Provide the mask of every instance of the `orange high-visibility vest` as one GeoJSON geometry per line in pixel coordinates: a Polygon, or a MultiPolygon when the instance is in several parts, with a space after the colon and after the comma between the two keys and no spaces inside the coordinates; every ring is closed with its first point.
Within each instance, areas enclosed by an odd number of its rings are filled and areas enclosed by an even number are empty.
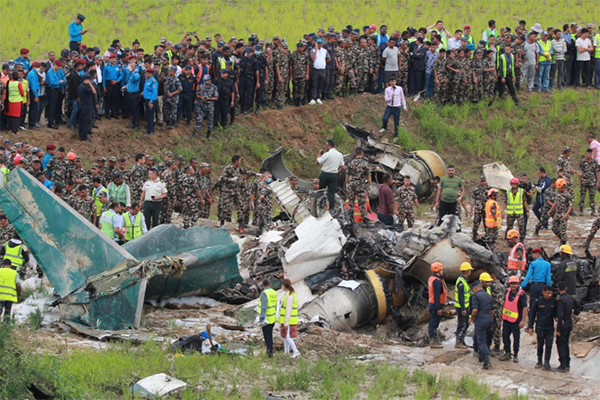
{"type": "Polygon", "coordinates": [[[514,301],[509,301],[510,290],[507,291],[503,308],[502,313],[502,319],[512,323],[516,322],[519,316],[518,311],[518,302],[521,296],[524,292],[520,287],[519,289],[513,300],[514,301]]]}
{"type": "Polygon", "coordinates": [[[513,270],[524,270],[526,265],[526,257],[525,248],[523,244],[519,242],[512,248],[509,254],[508,261],[508,269],[513,270]],[[517,249],[522,248],[523,260],[519,260],[517,257],[517,249]]]}
{"type": "Polygon", "coordinates": [[[486,213],[485,224],[486,227],[491,228],[495,227],[499,229],[501,226],[501,213],[500,208],[496,200],[488,199],[486,203],[485,209],[486,213]],[[496,215],[492,215],[492,207],[495,203],[496,207],[496,215]]]}
{"type": "Polygon", "coordinates": [[[446,287],[445,283],[439,276],[433,275],[429,278],[428,283],[429,299],[429,303],[434,304],[434,293],[433,284],[435,280],[440,280],[442,284],[443,289],[441,294],[440,295],[440,302],[442,305],[445,304],[446,298],[446,287]]]}

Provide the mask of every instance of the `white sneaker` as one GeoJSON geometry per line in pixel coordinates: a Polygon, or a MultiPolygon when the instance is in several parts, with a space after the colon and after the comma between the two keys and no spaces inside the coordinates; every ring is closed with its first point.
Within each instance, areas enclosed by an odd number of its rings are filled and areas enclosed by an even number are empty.
{"type": "Polygon", "coordinates": [[[323,105],[322,101],[319,99],[316,100],[317,104],[322,105],[323,105]]]}
{"type": "Polygon", "coordinates": [[[385,128],[381,128],[379,131],[379,133],[382,133],[386,131],[386,129],[385,128]]]}
{"type": "Polygon", "coordinates": [[[300,353],[298,351],[297,353],[293,353],[290,357],[290,358],[295,359],[300,357],[300,353]]]}
{"type": "Polygon", "coordinates": [[[315,105],[316,104],[315,100],[311,100],[309,103],[309,105],[315,105]]]}

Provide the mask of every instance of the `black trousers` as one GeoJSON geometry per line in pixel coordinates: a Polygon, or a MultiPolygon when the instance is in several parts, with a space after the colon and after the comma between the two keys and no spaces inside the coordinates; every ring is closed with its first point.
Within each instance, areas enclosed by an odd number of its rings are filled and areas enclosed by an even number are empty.
{"type": "Polygon", "coordinates": [[[70,51],[78,51],[80,46],[81,42],[74,41],[70,41],[69,43],[69,47],[70,51]]]}
{"type": "Polygon", "coordinates": [[[545,286],[545,283],[533,282],[530,288],[530,301],[532,302],[536,299],[542,296],[543,287],[545,286]]]}
{"type": "Polygon", "coordinates": [[[120,98],[121,94],[121,87],[120,83],[114,84],[114,85],[109,82],[106,83],[107,92],[105,98],[105,103],[106,105],[105,109],[107,115],[116,118],[118,115],[120,98]]]}
{"type": "Polygon", "coordinates": [[[129,109],[132,115],[132,124],[136,129],[139,125],[140,112],[139,107],[139,100],[140,92],[132,92],[134,93],[127,92],[126,96],[128,105],[129,105],[129,109]]]}
{"type": "Polygon", "coordinates": [[[194,96],[189,97],[191,96],[186,97],[185,95],[181,96],[180,97],[180,104],[181,116],[182,114],[184,120],[189,121],[193,119],[193,108],[194,96]]]}
{"type": "Polygon", "coordinates": [[[439,325],[441,321],[441,316],[438,315],[435,307],[433,303],[429,303],[428,308],[429,313],[428,334],[430,339],[437,340],[437,332],[439,325]]]}
{"type": "Polygon", "coordinates": [[[415,79],[414,88],[415,94],[420,92],[425,89],[424,88],[425,76],[425,71],[418,70],[414,70],[414,81],[415,79]]]}
{"type": "Polygon", "coordinates": [[[273,334],[274,322],[273,324],[263,325],[262,330],[268,355],[271,356],[273,355],[273,334]]]}
{"type": "Polygon", "coordinates": [[[463,341],[469,326],[469,310],[467,310],[467,312],[465,316],[463,316],[460,308],[457,308],[457,321],[456,338],[456,342],[458,343],[463,341]]]}
{"type": "Polygon", "coordinates": [[[489,346],[493,337],[493,330],[490,329],[493,324],[492,320],[479,323],[475,322],[475,335],[477,342],[477,350],[479,353],[480,358],[484,361],[489,358],[489,346]]]}
{"type": "Polygon", "coordinates": [[[143,212],[144,218],[146,222],[148,230],[155,227],[159,224],[159,219],[160,211],[162,207],[162,201],[144,201],[143,208],[143,212]]]}
{"type": "Polygon", "coordinates": [[[312,69],[311,74],[311,100],[316,100],[321,98],[326,79],[326,69],[312,69]]]}
{"type": "Polygon", "coordinates": [[[39,97],[37,102],[36,103],[33,96],[31,96],[31,92],[30,91],[31,100],[29,110],[29,117],[28,124],[30,128],[33,128],[38,121],[39,114],[39,97]]]}
{"type": "Polygon", "coordinates": [[[254,99],[254,92],[256,84],[255,79],[245,78],[240,78],[240,93],[241,111],[243,112],[251,109],[253,105],[254,99]]]}
{"type": "Polygon", "coordinates": [[[536,331],[537,339],[537,350],[538,362],[542,362],[542,356],[545,364],[550,362],[551,355],[554,336],[554,329],[539,329],[539,327],[536,331]]]}
{"type": "Polygon", "coordinates": [[[576,61],[575,68],[575,83],[574,81],[575,87],[580,86],[580,81],[585,86],[591,86],[591,76],[590,71],[591,61],[576,61]]]}
{"type": "Polygon", "coordinates": [[[513,336],[514,342],[513,350],[512,354],[516,357],[518,354],[520,347],[520,335],[519,322],[512,323],[505,320],[503,320],[503,328],[502,335],[503,339],[504,349],[506,353],[511,353],[511,335],[513,336]]]}
{"type": "Polygon", "coordinates": [[[504,94],[505,86],[507,87],[510,94],[512,98],[515,103],[518,103],[518,98],[517,100],[515,88],[513,82],[513,78],[512,73],[507,71],[507,75],[505,79],[505,83],[502,83],[502,78],[500,77],[498,78],[497,85],[498,89],[499,97],[502,98],[504,94]]]}
{"type": "MultiPolygon", "coordinates": [[[[217,123],[224,127],[227,125],[228,117],[230,110],[230,96],[227,98],[219,98],[215,105],[215,123],[217,123]]],[[[257,99],[257,104],[259,104],[258,101],[257,99]]]]}
{"type": "Polygon", "coordinates": [[[49,103],[48,101],[49,112],[47,116],[48,124],[54,124],[58,125],[61,120],[62,102],[62,95],[60,89],[49,88],[49,103]]]}
{"type": "Polygon", "coordinates": [[[333,89],[335,78],[335,68],[333,67],[331,68],[326,68],[326,83],[324,89],[324,97],[330,97],[333,93],[333,89]]]}
{"type": "Polygon", "coordinates": [[[9,116],[8,119],[8,123],[10,130],[13,134],[17,134],[19,132],[19,128],[21,124],[21,116],[17,117],[9,116]]]}
{"type": "Polygon", "coordinates": [[[9,322],[11,317],[11,311],[13,303],[12,301],[5,300],[1,300],[0,303],[0,315],[2,315],[3,310],[4,312],[3,318],[4,322],[9,322]]]}
{"type": "MultiPolygon", "coordinates": [[[[157,106],[157,101],[153,101],[153,108],[150,108],[150,104],[151,104],[150,100],[144,99],[146,112],[147,130],[147,134],[151,134],[154,133],[155,126],[154,117],[154,110],[156,110],[157,106]]],[[[147,224],[148,220],[146,220],[147,224]]]]}
{"type": "Polygon", "coordinates": [[[572,327],[564,327],[557,330],[561,335],[556,337],[556,344],[559,357],[560,367],[570,368],[570,354],[569,341],[572,327]]]}
{"type": "Polygon", "coordinates": [[[442,222],[442,218],[446,215],[452,214],[450,215],[456,214],[457,206],[457,202],[449,203],[440,200],[439,208],[438,213],[439,211],[438,218],[438,227],[442,222]]]}
{"type": "Polygon", "coordinates": [[[335,197],[338,187],[338,174],[336,173],[321,172],[319,180],[319,189],[328,188],[327,193],[329,204],[329,209],[333,210],[335,206],[335,197]]]}

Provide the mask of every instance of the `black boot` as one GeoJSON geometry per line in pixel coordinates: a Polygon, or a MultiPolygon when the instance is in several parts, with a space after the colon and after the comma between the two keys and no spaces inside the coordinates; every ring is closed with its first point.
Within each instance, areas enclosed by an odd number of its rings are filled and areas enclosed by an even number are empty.
{"type": "Polygon", "coordinates": [[[194,129],[194,131],[192,135],[189,137],[193,138],[197,137],[198,133],[198,129],[194,129]]]}
{"type": "Polygon", "coordinates": [[[483,362],[483,369],[490,369],[492,368],[492,364],[491,364],[489,356],[485,356],[483,362]]]}
{"type": "Polygon", "coordinates": [[[210,139],[211,131],[212,130],[207,130],[206,138],[209,139],[210,139]]]}

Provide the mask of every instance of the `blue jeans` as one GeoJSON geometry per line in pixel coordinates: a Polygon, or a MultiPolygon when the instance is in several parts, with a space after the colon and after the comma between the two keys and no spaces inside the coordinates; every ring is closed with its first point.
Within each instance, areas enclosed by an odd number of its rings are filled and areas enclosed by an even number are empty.
{"type": "Polygon", "coordinates": [[[595,61],[595,86],[598,88],[600,88],[600,58],[596,58],[595,61]]]}
{"type": "Polygon", "coordinates": [[[392,226],[394,225],[394,221],[393,216],[382,214],[378,212],[377,214],[379,221],[380,221],[385,225],[392,226]]]}
{"type": "Polygon", "coordinates": [[[395,136],[396,138],[398,129],[401,112],[401,108],[399,107],[395,107],[387,106],[383,117],[383,126],[382,124],[383,129],[387,129],[388,121],[389,119],[393,114],[394,118],[394,126],[395,124],[394,133],[394,138],[395,136]]]}
{"type": "Polygon", "coordinates": [[[552,66],[551,62],[542,62],[539,64],[538,75],[538,91],[539,93],[542,89],[542,85],[543,86],[543,90],[548,91],[549,89],[549,82],[551,66],[552,66]]]}
{"type": "Polygon", "coordinates": [[[75,100],[71,100],[72,104],[72,112],[69,120],[69,124],[67,124],[71,127],[76,125],[77,121],[79,104],[76,98],[75,100]]]}
{"type": "Polygon", "coordinates": [[[432,98],[434,95],[434,83],[433,74],[431,73],[426,73],[425,78],[425,97],[428,98],[432,98]]]}

